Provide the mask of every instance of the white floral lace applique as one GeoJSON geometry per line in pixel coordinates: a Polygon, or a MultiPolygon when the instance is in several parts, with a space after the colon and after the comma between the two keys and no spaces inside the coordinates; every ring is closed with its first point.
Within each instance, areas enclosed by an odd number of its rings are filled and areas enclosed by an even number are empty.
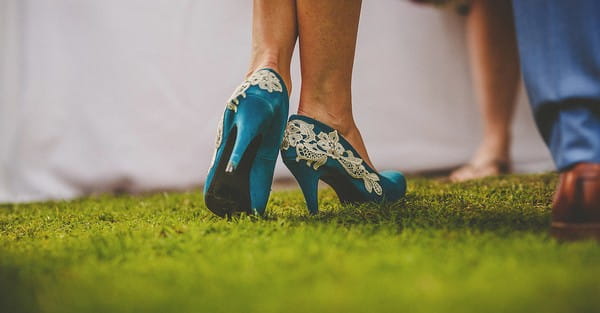
{"type": "MultiPolygon", "coordinates": [[[[265,90],[270,93],[275,92],[283,92],[283,88],[281,83],[277,76],[272,72],[266,69],[262,69],[254,73],[237,88],[227,102],[226,108],[237,113],[237,108],[239,104],[239,96],[246,98],[246,91],[252,86],[258,86],[260,89],[265,90]]],[[[213,166],[216,158],[217,151],[222,142],[223,134],[223,115],[218,124],[217,135],[215,143],[215,149],[213,153],[210,169],[213,166]]]]}
{"type": "Polygon", "coordinates": [[[264,69],[258,71],[254,73],[239,86],[234,92],[230,98],[227,102],[227,107],[228,109],[236,112],[239,104],[239,96],[245,98],[247,89],[253,86],[257,86],[261,89],[265,90],[270,93],[275,92],[283,92],[282,84],[276,75],[272,72],[268,70],[264,69]]]}
{"type": "Polygon", "coordinates": [[[295,161],[305,160],[307,165],[312,167],[316,170],[321,166],[327,162],[329,157],[338,161],[349,175],[354,178],[363,180],[366,190],[370,193],[374,191],[376,194],[381,196],[383,192],[379,181],[379,177],[376,173],[372,173],[367,170],[363,164],[363,160],[359,157],[355,156],[351,150],[346,150],[339,142],[339,136],[336,130],[328,133],[322,131],[317,135],[314,131],[314,125],[300,120],[293,120],[288,122],[284,136],[281,149],[286,150],[292,147],[296,148],[297,156],[295,161]]]}
{"type": "Polygon", "coordinates": [[[214,163],[215,162],[218,149],[222,142],[223,134],[223,125],[224,121],[223,119],[223,115],[221,115],[221,117],[218,123],[217,131],[217,135],[215,141],[215,147],[210,164],[209,170],[213,167],[214,163]]]}

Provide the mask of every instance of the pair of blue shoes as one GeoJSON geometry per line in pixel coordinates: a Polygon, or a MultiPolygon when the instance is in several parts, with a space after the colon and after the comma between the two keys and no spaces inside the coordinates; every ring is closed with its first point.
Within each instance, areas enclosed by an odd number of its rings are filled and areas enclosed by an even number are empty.
{"type": "Polygon", "coordinates": [[[265,211],[271,189],[273,174],[278,154],[280,150],[285,164],[297,180],[303,192],[309,212],[314,214],[318,212],[318,181],[322,180],[334,189],[342,203],[394,201],[404,196],[406,189],[405,177],[399,172],[388,171],[377,173],[362,160],[354,148],[332,128],[318,121],[305,116],[293,115],[288,120],[289,102],[288,93],[282,78],[272,69],[262,69],[255,72],[238,87],[227,103],[225,111],[218,127],[215,151],[204,189],[205,203],[209,210],[219,216],[225,217],[242,213],[262,215],[265,211]]]}

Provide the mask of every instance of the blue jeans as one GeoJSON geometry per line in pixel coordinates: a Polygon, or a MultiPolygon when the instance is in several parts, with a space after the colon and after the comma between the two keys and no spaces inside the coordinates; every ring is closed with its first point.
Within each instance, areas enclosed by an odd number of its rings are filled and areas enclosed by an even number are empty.
{"type": "Polygon", "coordinates": [[[514,0],[513,5],[521,65],[529,98],[540,133],[549,147],[558,169],[564,170],[577,163],[584,162],[600,163],[600,0],[514,0]]]}

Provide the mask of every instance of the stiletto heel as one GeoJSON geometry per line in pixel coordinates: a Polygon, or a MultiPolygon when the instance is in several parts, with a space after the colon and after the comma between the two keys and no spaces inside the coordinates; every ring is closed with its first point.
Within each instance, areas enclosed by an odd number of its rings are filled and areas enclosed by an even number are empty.
{"type": "Polygon", "coordinates": [[[318,182],[320,178],[320,173],[310,167],[305,165],[298,162],[294,159],[284,159],[284,164],[288,167],[296,179],[302,191],[307,205],[308,211],[312,214],[318,213],[318,182]]]}
{"type": "Polygon", "coordinates": [[[272,69],[261,69],[254,73],[238,87],[228,102],[218,127],[215,150],[204,188],[204,197],[207,208],[221,217],[243,212],[250,214],[263,214],[269,197],[274,169],[287,118],[289,103],[287,89],[280,76],[272,69]]]}
{"type": "Polygon", "coordinates": [[[286,127],[281,149],[283,161],[296,178],[304,194],[309,211],[314,214],[318,212],[318,204],[316,187],[318,180],[322,180],[333,188],[342,203],[395,201],[403,197],[406,191],[406,180],[400,172],[388,171],[377,173],[362,160],[354,148],[332,128],[318,121],[308,117],[299,115],[292,115],[289,120],[286,127]]]}
{"type": "Polygon", "coordinates": [[[268,103],[267,103],[260,98],[255,99],[251,96],[247,96],[247,101],[252,103],[240,107],[235,115],[233,124],[237,127],[237,131],[234,145],[226,168],[226,172],[232,173],[238,166],[248,147],[258,136],[262,135],[261,132],[268,128],[273,118],[273,113],[268,103]],[[249,123],[244,120],[252,116],[252,123],[249,123]]]}

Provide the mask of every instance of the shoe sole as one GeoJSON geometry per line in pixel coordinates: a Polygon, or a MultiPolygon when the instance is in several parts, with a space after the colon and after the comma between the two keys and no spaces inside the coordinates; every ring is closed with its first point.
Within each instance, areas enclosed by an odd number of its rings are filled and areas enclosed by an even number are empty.
{"type": "Polygon", "coordinates": [[[572,223],[552,222],[551,226],[550,231],[551,236],[559,240],[566,241],[573,241],[590,239],[594,239],[600,242],[600,223],[572,223]]]}
{"type": "Polygon", "coordinates": [[[226,172],[226,167],[232,153],[237,135],[237,129],[232,129],[223,151],[217,165],[214,176],[208,189],[205,195],[205,202],[208,209],[215,214],[221,217],[229,217],[245,213],[250,215],[254,214],[251,205],[250,192],[249,188],[250,171],[261,141],[259,136],[255,138],[248,146],[237,168],[232,173],[226,172]]]}

